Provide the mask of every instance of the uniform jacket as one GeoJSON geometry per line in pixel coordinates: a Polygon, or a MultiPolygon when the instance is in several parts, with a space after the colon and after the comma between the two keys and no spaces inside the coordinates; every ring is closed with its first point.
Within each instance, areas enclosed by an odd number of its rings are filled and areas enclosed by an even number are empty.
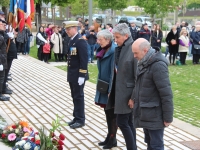
{"type": "Polygon", "coordinates": [[[152,47],[155,46],[161,48],[161,44],[163,36],[163,34],[161,30],[160,32],[159,30],[158,35],[156,31],[152,33],[151,41],[151,45],[152,47]],[[160,42],[157,42],[157,40],[160,40],[160,42]]]}
{"type": "Polygon", "coordinates": [[[8,68],[7,67],[7,57],[6,48],[7,46],[5,41],[4,40],[4,34],[6,34],[4,31],[0,30],[0,64],[2,64],[4,69],[8,68]]]}
{"type": "Polygon", "coordinates": [[[81,39],[81,35],[79,34],[78,34],[72,39],[74,40],[70,40],[69,45],[68,54],[68,63],[67,80],[68,82],[77,83],[79,77],[84,77],[86,81],[87,80],[89,79],[88,74],[88,60],[87,45],[86,41],[83,39],[81,39]]]}
{"type": "Polygon", "coordinates": [[[134,30],[131,26],[130,29],[130,30],[133,41],[135,41],[138,37],[138,31],[137,27],[134,28],[134,30]]]}
{"type": "Polygon", "coordinates": [[[178,52],[179,42],[179,35],[178,30],[175,35],[172,30],[167,34],[166,41],[167,45],[168,43],[169,49],[169,53],[177,53],[178,52]],[[173,45],[172,46],[171,41],[172,39],[176,40],[176,43],[178,44],[173,45]]]}
{"type": "Polygon", "coordinates": [[[62,54],[63,50],[63,44],[62,37],[60,33],[53,33],[51,36],[51,42],[55,45],[53,47],[53,51],[54,53],[58,53],[62,54]]]}
{"type": "Polygon", "coordinates": [[[68,46],[70,38],[65,31],[62,35],[63,39],[63,53],[65,56],[68,52],[69,46],[68,48],[69,44],[68,46]]]}
{"type": "MultiPolygon", "coordinates": [[[[98,79],[100,79],[109,83],[109,85],[108,92],[105,94],[100,93],[98,90],[96,91],[95,100],[96,103],[105,104],[107,104],[108,100],[108,93],[110,93],[112,85],[112,79],[114,71],[113,72],[114,68],[114,53],[116,45],[114,42],[113,42],[109,50],[107,51],[103,57],[103,58],[97,60],[98,74],[98,79]]],[[[101,47],[97,49],[97,54],[101,49],[101,47]]]]}
{"type": "MultiPolygon", "coordinates": [[[[121,50],[117,68],[117,73],[114,74],[113,79],[112,87],[108,103],[106,109],[112,108],[114,104],[114,113],[117,114],[124,114],[131,113],[132,109],[128,106],[128,102],[131,98],[132,93],[135,86],[136,75],[137,61],[134,57],[132,51],[132,44],[133,42],[132,37],[129,37],[125,42],[121,50]],[[115,100],[114,102],[112,101],[115,100]]],[[[116,47],[115,52],[115,56],[116,58],[116,54],[119,48],[120,47],[116,47]]]]}
{"type": "Polygon", "coordinates": [[[147,40],[147,41],[151,41],[150,40],[151,33],[150,30],[146,29],[148,30],[144,30],[144,28],[140,28],[142,29],[138,32],[138,37],[141,38],[143,38],[147,40]]]}
{"type": "Polygon", "coordinates": [[[173,98],[170,81],[169,82],[168,64],[167,59],[163,56],[161,52],[156,51],[154,55],[152,56],[148,62],[144,64],[142,69],[141,70],[137,69],[137,80],[136,80],[134,92],[132,96],[132,100],[133,98],[135,103],[134,106],[134,119],[135,127],[138,128],[145,128],[153,130],[161,129],[164,128],[164,121],[168,122],[172,122],[173,118],[173,98]]]}

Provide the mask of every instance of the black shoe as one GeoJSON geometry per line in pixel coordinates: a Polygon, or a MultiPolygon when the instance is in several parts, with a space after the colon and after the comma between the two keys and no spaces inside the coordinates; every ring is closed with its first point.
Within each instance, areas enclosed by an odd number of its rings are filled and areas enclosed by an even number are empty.
{"type": "Polygon", "coordinates": [[[103,146],[107,144],[109,140],[110,136],[108,134],[105,140],[106,141],[100,142],[98,144],[99,146],[103,146]]]}
{"type": "Polygon", "coordinates": [[[4,95],[0,94],[0,101],[9,101],[10,99],[10,97],[2,96],[4,95]]]}
{"type": "Polygon", "coordinates": [[[12,94],[13,91],[6,87],[2,92],[2,94],[12,94]]]}
{"type": "Polygon", "coordinates": [[[12,78],[7,78],[7,81],[12,81],[12,78]]]}
{"type": "Polygon", "coordinates": [[[70,128],[74,129],[83,127],[85,124],[79,123],[75,122],[77,123],[75,123],[71,125],[70,124],[70,128]]]}
{"type": "Polygon", "coordinates": [[[66,123],[69,125],[70,126],[76,122],[73,120],[69,122],[66,123]]]}
{"type": "Polygon", "coordinates": [[[103,149],[110,149],[117,146],[117,142],[116,137],[110,137],[110,138],[108,142],[104,147],[103,145],[103,149]]]}

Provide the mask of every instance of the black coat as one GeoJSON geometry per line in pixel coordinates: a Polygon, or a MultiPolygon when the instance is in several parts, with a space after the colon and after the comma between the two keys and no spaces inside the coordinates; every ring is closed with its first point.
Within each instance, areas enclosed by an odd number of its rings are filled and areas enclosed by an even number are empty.
{"type": "Polygon", "coordinates": [[[161,52],[156,52],[147,63],[143,64],[143,68],[141,70],[137,69],[137,77],[136,79],[134,91],[132,95],[132,99],[134,99],[134,119],[135,127],[138,128],[144,128],[152,130],[163,129],[164,127],[164,121],[170,123],[172,122],[173,118],[173,96],[170,82],[169,77],[168,68],[168,64],[167,59],[163,56],[161,52]]]}
{"type": "Polygon", "coordinates": [[[84,77],[86,81],[87,80],[89,79],[88,74],[88,55],[87,44],[85,40],[81,38],[81,36],[82,35],[78,34],[69,42],[68,57],[68,66],[67,77],[67,81],[73,83],[77,83],[79,77],[84,77]]]}
{"type": "Polygon", "coordinates": [[[151,41],[151,46],[154,47],[155,46],[161,48],[161,44],[163,36],[163,35],[162,31],[159,31],[158,36],[156,31],[155,30],[152,34],[151,41]],[[160,42],[157,42],[157,40],[160,40],[160,42]]]}
{"type": "Polygon", "coordinates": [[[70,37],[68,36],[66,32],[62,34],[63,40],[63,54],[66,55],[67,54],[69,49],[69,45],[70,37]]]}
{"type": "Polygon", "coordinates": [[[6,48],[7,46],[5,41],[4,40],[4,34],[7,34],[5,32],[0,30],[0,64],[2,64],[5,70],[6,68],[7,70],[7,57],[6,48]]]}
{"type": "Polygon", "coordinates": [[[7,59],[10,59],[8,60],[13,59],[17,59],[17,49],[16,45],[13,41],[12,39],[10,42],[10,44],[7,55],[7,59]]]}
{"type": "Polygon", "coordinates": [[[131,27],[130,26],[130,30],[133,41],[137,40],[138,36],[138,31],[136,27],[134,29],[131,27]]]}
{"type": "Polygon", "coordinates": [[[171,30],[168,34],[166,38],[166,43],[168,44],[169,48],[169,53],[178,53],[179,43],[179,34],[177,31],[175,35],[172,30],[171,30]],[[171,41],[172,39],[176,40],[176,44],[174,45],[171,44],[171,41]]]}

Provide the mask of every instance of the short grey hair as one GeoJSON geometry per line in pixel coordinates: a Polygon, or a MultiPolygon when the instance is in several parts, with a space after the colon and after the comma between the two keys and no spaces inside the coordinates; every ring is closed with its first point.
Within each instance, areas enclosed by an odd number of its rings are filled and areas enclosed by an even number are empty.
{"type": "Polygon", "coordinates": [[[146,40],[142,42],[141,42],[139,46],[139,50],[143,51],[145,49],[150,49],[150,47],[151,47],[149,42],[146,40]]]}
{"type": "Polygon", "coordinates": [[[121,35],[127,35],[127,33],[130,38],[131,34],[131,33],[129,28],[127,24],[125,23],[121,23],[117,25],[116,25],[112,31],[114,35],[114,33],[119,33],[121,35]]]}
{"type": "Polygon", "coordinates": [[[106,30],[102,30],[97,33],[97,38],[100,37],[102,37],[106,39],[107,40],[108,40],[112,41],[113,39],[113,35],[109,30],[105,29],[106,30]]]}

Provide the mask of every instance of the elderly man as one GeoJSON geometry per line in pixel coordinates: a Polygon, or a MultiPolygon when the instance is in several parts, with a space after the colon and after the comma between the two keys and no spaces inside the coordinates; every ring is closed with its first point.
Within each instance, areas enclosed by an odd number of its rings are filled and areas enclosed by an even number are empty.
{"type": "Polygon", "coordinates": [[[115,58],[114,67],[115,65],[112,87],[110,95],[109,93],[109,98],[108,103],[106,107],[113,107],[114,109],[114,113],[117,114],[117,124],[118,126],[121,130],[125,139],[127,149],[130,150],[135,150],[137,149],[136,144],[136,132],[132,121],[133,104],[134,104],[132,99],[131,98],[132,93],[135,86],[136,75],[137,61],[133,56],[131,47],[133,42],[133,40],[131,36],[130,30],[126,23],[121,23],[114,27],[113,31],[114,39],[118,46],[115,50],[115,58]]]}
{"type": "Polygon", "coordinates": [[[136,128],[143,128],[145,136],[145,141],[147,144],[147,150],[164,150],[164,144],[163,140],[164,128],[169,126],[173,119],[173,98],[170,81],[169,82],[168,63],[166,59],[161,52],[155,50],[150,47],[150,43],[146,40],[142,38],[139,38],[133,43],[132,48],[133,53],[135,58],[138,59],[137,79],[135,85],[134,92],[132,98],[134,101],[134,122],[136,128]]]}
{"type": "Polygon", "coordinates": [[[88,72],[87,68],[88,60],[87,48],[87,44],[85,40],[81,38],[81,35],[77,32],[78,21],[67,21],[65,22],[64,22],[66,30],[66,32],[71,39],[70,39],[68,47],[69,47],[68,52],[68,63],[67,80],[69,83],[71,91],[71,95],[73,100],[74,107],[73,114],[74,119],[72,121],[68,122],[68,125],[73,129],[82,127],[85,125],[85,121],[84,100],[84,95],[83,88],[84,90],[85,81],[88,80],[88,72]]]}
{"type": "Polygon", "coordinates": [[[130,30],[133,41],[135,41],[138,37],[138,29],[134,21],[135,20],[131,20],[130,22],[129,20],[130,26],[130,30]]]}
{"type": "Polygon", "coordinates": [[[0,101],[9,101],[10,99],[10,98],[3,95],[2,94],[4,80],[5,74],[5,70],[7,67],[7,58],[6,47],[7,47],[6,43],[4,39],[4,34],[7,34],[5,33],[6,27],[6,22],[4,20],[0,19],[0,101]]]}

